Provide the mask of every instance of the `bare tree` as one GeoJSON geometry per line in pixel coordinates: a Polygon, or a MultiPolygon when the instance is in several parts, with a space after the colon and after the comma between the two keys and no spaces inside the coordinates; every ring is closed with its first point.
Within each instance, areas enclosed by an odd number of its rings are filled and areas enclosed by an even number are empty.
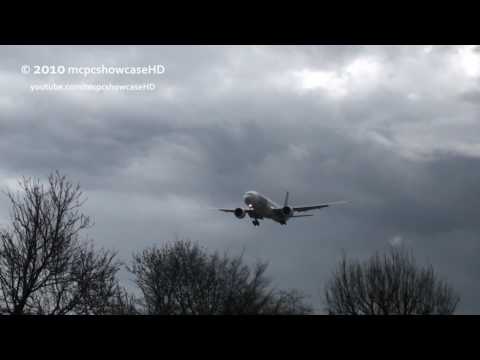
{"type": "Polygon", "coordinates": [[[377,253],[367,261],[362,263],[357,261],[348,260],[344,254],[331,280],[327,284],[325,291],[326,310],[331,314],[348,314],[352,315],[365,314],[380,314],[384,315],[395,314],[452,314],[455,310],[460,298],[447,283],[437,277],[432,266],[418,267],[415,262],[412,254],[401,248],[391,247],[388,253],[381,255],[377,253]]]}
{"type": "Polygon", "coordinates": [[[118,285],[115,292],[115,296],[109,301],[109,308],[105,310],[104,314],[119,315],[138,315],[142,313],[138,307],[139,300],[134,295],[130,293],[124,288],[118,285]]]}
{"type": "Polygon", "coordinates": [[[6,191],[11,207],[11,227],[0,231],[0,305],[3,313],[18,314],[91,314],[108,313],[111,309],[118,291],[116,276],[120,264],[114,260],[115,254],[106,250],[95,251],[91,243],[79,241],[79,233],[90,225],[90,219],[79,211],[83,201],[79,185],[74,185],[57,172],[48,176],[48,182],[45,186],[37,179],[23,178],[19,183],[20,188],[19,192],[6,191]]]}
{"type": "Polygon", "coordinates": [[[129,270],[135,277],[135,281],[143,295],[143,307],[145,312],[149,314],[305,314],[311,311],[310,307],[303,303],[303,296],[297,292],[280,291],[270,288],[270,282],[264,275],[267,267],[266,263],[258,263],[251,269],[243,263],[242,256],[232,257],[225,255],[221,256],[217,253],[209,254],[203,249],[189,241],[177,241],[159,248],[154,247],[133,255],[133,263],[129,270]]]}

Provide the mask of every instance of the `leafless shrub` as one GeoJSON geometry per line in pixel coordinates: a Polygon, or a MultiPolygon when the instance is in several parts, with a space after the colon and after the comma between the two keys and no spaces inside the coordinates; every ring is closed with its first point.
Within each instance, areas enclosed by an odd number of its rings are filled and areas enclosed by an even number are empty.
{"type": "Polygon", "coordinates": [[[325,289],[326,310],[331,314],[349,314],[353,315],[364,314],[453,314],[460,298],[447,283],[437,278],[432,267],[418,267],[415,263],[413,256],[404,249],[392,247],[389,252],[383,255],[376,254],[367,261],[362,263],[348,259],[344,255],[331,279],[325,289]]]}
{"type": "Polygon", "coordinates": [[[303,297],[297,292],[279,291],[270,288],[270,282],[265,276],[267,264],[258,262],[252,269],[243,263],[242,256],[233,257],[221,256],[217,253],[209,254],[197,245],[189,241],[177,241],[159,248],[154,247],[133,255],[133,262],[129,270],[135,276],[135,280],[143,295],[143,306],[147,314],[305,314],[311,311],[309,307],[303,303],[303,297]]]}

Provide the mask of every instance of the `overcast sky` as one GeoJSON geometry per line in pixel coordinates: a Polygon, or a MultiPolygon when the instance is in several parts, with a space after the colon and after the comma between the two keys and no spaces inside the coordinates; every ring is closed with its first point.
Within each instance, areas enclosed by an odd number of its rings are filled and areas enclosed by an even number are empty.
{"type": "MultiPolygon", "coordinates": [[[[323,288],[343,250],[350,256],[364,260],[375,252],[402,245],[412,250],[419,264],[432,264],[440,276],[450,282],[461,294],[460,313],[480,313],[480,218],[480,46],[40,46],[1,46],[0,51],[0,188],[14,188],[16,179],[24,175],[44,178],[56,168],[81,185],[88,200],[83,209],[96,223],[88,232],[98,246],[118,250],[120,258],[129,260],[132,252],[179,238],[188,238],[209,249],[239,254],[244,248],[246,261],[269,261],[268,273],[277,287],[301,289],[318,310],[322,309],[323,288]],[[292,205],[349,199],[352,203],[315,211],[315,217],[292,219],[286,227],[267,220],[255,228],[247,218],[240,220],[211,208],[242,206],[242,193],[255,189],[280,203],[288,189],[292,205]],[[166,73],[159,75],[101,75],[89,76],[21,74],[21,65],[136,66],[163,64],[166,73]],[[156,84],[156,91],[130,92],[57,91],[31,92],[30,84],[60,83],[156,84]]],[[[8,203],[5,197],[0,201],[0,225],[8,224],[8,203]]],[[[121,274],[125,282],[130,281],[128,274],[121,274]]]]}

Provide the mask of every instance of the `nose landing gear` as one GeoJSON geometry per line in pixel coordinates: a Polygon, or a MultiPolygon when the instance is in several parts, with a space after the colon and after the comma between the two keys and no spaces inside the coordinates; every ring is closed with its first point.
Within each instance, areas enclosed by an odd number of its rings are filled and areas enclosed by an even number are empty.
{"type": "Polygon", "coordinates": [[[252,221],[253,225],[255,226],[259,226],[260,224],[258,220],[256,219],[252,221]]]}

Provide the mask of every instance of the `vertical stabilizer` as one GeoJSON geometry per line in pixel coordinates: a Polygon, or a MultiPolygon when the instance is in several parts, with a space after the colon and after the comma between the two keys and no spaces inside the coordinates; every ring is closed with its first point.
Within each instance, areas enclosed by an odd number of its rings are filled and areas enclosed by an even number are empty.
{"type": "Polygon", "coordinates": [[[284,202],[284,206],[283,204],[284,208],[286,206],[288,206],[289,194],[289,193],[287,190],[284,202]]]}

